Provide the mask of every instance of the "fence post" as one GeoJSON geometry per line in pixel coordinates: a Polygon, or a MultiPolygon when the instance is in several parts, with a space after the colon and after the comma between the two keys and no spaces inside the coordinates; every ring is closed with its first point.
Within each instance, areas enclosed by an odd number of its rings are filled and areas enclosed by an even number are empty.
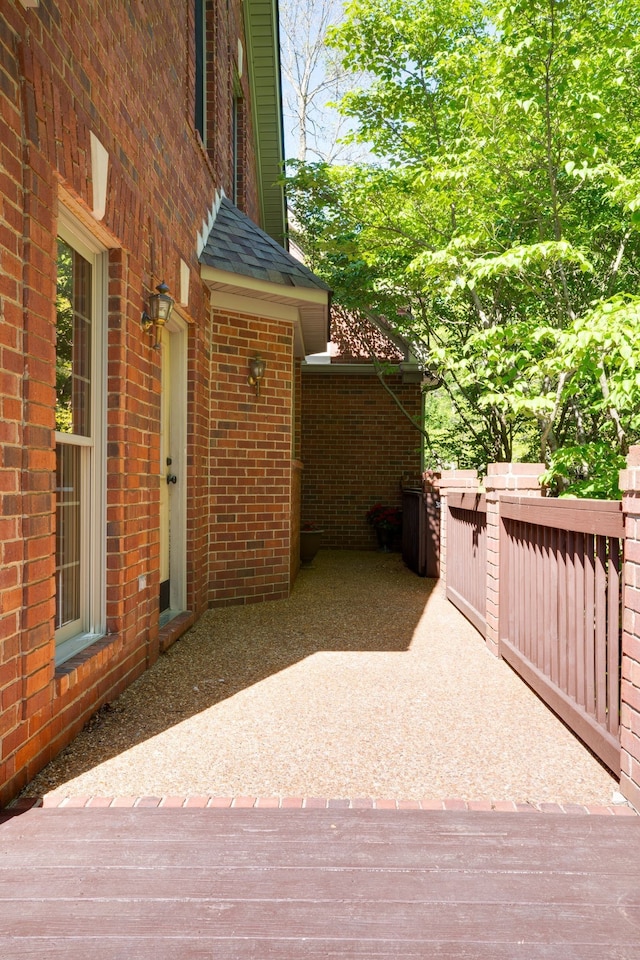
{"type": "Polygon", "coordinates": [[[631,446],[627,460],[627,469],[621,471],[619,485],[623,495],[623,508],[625,523],[622,651],[620,728],[621,750],[621,775],[620,788],[623,795],[640,811],[640,446],[631,446]]]}
{"type": "Polygon", "coordinates": [[[446,587],[447,543],[446,529],[447,525],[447,494],[452,492],[477,491],[478,487],[478,475],[476,469],[468,470],[442,470],[439,483],[441,507],[440,520],[440,580],[446,587]]]}
{"type": "Polygon", "coordinates": [[[486,608],[486,646],[494,655],[499,656],[499,612],[500,530],[500,498],[502,494],[531,495],[540,493],[539,477],[545,469],[544,463],[494,463],[488,465],[488,471],[484,483],[486,494],[487,575],[486,608]]]}
{"type": "Polygon", "coordinates": [[[424,549],[424,574],[428,578],[438,579],[440,575],[440,529],[441,515],[440,492],[439,488],[441,471],[426,470],[422,476],[422,510],[421,517],[424,525],[421,548],[424,549]]]}

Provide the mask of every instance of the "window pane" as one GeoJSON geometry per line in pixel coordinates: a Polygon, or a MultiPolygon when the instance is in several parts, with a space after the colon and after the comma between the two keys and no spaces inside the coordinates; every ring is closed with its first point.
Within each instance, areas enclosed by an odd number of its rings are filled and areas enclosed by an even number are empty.
{"type": "Polygon", "coordinates": [[[233,202],[242,209],[244,202],[244,139],[245,133],[244,129],[245,123],[244,102],[238,85],[234,94],[232,104],[232,146],[233,202]]]}
{"type": "Polygon", "coordinates": [[[91,306],[92,301],[91,282],[91,264],[63,241],[58,239],[57,288],[56,307],[57,311],[56,378],[57,397],[56,410],[56,429],[61,432],[89,436],[91,432],[91,306]]]}
{"type": "Polygon", "coordinates": [[[238,135],[239,113],[239,103],[238,96],[234,95],[232,102],[232,164],[233,168],[232,172],[233,180],[232,186],[233,192],[233,203],[238,205],[238,135]]]}
{"type": "Polygon", "coordinates": [[[81,507],[80,498],[81,464],[82,448],[59,442],[56,449],[56,606],[55,625],[57,629],[80,618],[80,577],[81,507]]]}
{"type": "Polygon", "coordinates": [[[195,53],[196,57],[195,68],[195,126],[204,142],[205,135],[205,65],[206,61],[205,40],[206,36],[204,19],[205,11],[204,0],[195,0],[195,53]]]}

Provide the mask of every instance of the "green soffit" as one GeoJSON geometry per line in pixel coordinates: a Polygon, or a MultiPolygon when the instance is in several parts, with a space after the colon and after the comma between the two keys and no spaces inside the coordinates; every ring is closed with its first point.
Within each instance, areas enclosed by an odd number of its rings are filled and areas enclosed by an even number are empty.
{"type": "Polygon", "coordinates": [[[286,210],[284,190],[280,182],[284,160],[280,58],[279,19],[278,0],[244,0],[245,26],[247,45],[247,64],[250,80],[253,121],[256,138],[258,185],[263,230],[281,244],[286,246],[286,210]]]}

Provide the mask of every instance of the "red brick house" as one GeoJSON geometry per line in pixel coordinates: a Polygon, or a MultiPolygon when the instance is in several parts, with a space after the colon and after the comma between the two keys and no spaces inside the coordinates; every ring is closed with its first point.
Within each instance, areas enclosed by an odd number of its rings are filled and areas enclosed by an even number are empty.
{"type": "Polygon", "coordinates": [[[75,735],[93,712],[133,680],[210,605],[286,597],[297,570],[300,487],[300,358],[326,347],[329,290],[284,250],[285,204],[278,180],[282,155],[276,0],[116,0],[79,5],[71,0],[0,0],[0,495],[2,503],[0,551],[0,802],[7,800],[75,735]],[[175,303],[167,323],[147,326],[156,287],[165,283],[175,303]]]}
{"type": "Polygon", "coordinates": [[[302,459],[304,463],[302,502],[302,520],[323,527],[323,546],[344,549],[374,549],[377,545],[375,532],[366,520],[366,513],[377,501],[400,508],[402,502],[401,487],[403,481],[418,483],[421,475],[421,437],[415,426],[422,421],[422,366],[411,354],[408,344],[384,325],[334,309],[332,313],[331,334],[328,356],[308,357],[302,368],[302,459]]]}

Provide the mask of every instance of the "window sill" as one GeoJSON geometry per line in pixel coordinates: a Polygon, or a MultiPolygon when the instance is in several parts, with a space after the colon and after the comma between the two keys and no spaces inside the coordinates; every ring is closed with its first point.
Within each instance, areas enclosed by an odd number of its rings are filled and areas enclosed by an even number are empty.
{"type": "Polygon", "coordinates": [[[104,639],[104,634],[85,634],[77,635],[56,645],[55,662],[56,671],[65,667],[70,661],[74,661],[81,656],[90,648],[104,639]]]}
{"type": "Polygon", "coordinates": [[[112,659],[114,645],[119,641],[117,636],[103,636],[97,637],[86,646],[60,663],[56,663],[55,674],[55,689],[56,695],[62,695],[72,686],[89,673],[100,670],[106,663],[112,659]]]}

